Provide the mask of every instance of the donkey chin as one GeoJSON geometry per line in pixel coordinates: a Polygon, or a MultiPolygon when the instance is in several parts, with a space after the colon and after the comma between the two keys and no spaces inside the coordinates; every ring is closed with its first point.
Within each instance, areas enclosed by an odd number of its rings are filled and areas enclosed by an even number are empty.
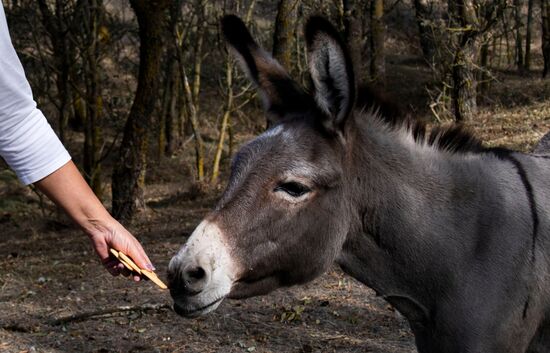
{"type": "Polygon", "coordinates": [[[215,310],[229,293],[234,282],[235,266],[229,255],[229,250],[223,239],[223,233],[214,223],[204,220],[195,230],[186,243],[171,260],[168,269],[168,277],[170,292],[174,302],[174,311],[178,314],[185,317],[197,317],[215,310]]]}

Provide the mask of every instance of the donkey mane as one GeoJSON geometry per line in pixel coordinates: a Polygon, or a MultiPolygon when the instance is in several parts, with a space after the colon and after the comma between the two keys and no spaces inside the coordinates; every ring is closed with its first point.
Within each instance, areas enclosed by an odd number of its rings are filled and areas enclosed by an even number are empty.
{"type": "Polygon", "coordinates": [[[484,153],[498,150],[484,147],[482,141],[475,136],[468,128],[461,124],[454,123],[441,126],[437,126],[430,129],[426,123],[405,113],[388,97],[382,93],[367,86],[358,88],[356,108],[361,111],[369,111],[372,113],[366,114],[371,118],[378,119],[385,125],[391,129],[397,131],[403,131],[408,134],[411,134],[415,142],[422,145],[428,145],[445,152],[461,154],[474,153],[484,153]]]}
{"type": "Polygon", "coordinates": [[[407,116],[400,121],[386,119],[382,114],[383,121],[391,127],[395,129],[403,129],[412,135],[413,139],[419,144],[431,146],[439,150],[451,153],[461,154],[476,153],[483,153],[488,152],[491,150],[483,146],[482,141],[477,138],[468,128],[460,124],[452,124],[441,126],[436,126],[430,129],[425,123],[409,116],[407,116]]]}

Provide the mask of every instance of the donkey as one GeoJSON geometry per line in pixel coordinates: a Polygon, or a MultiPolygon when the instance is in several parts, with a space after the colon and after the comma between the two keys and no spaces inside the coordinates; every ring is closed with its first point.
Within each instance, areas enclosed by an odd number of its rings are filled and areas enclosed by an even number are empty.
{"type": "Polygon", "coordinates": [[[184,317],[195,317],[213,311],[225,297],[237,299],[266,294],[279,287],[305,283],[322,274],[334,261],[347,273],[373,289],[408,319],[420,353],[487,353],[550,352],[550,158],[499,149],[488,149],[461,128],[435,129],[429,132],[412,119],[386,119],[374,109],[365,109],[365,103],[355,103],[356,89],[350,56],[334,27],[321,17],[312,17],[305,26],[305,30],[312,87],[310,92],[300,88],[274,59],[257,45],[243,23],[237,17],[229,16],[222,19],[222,29],[229,46],[250,78],[256,85],[263,99],[270,128],[240,149],[234,160],[228,185],[217,205],[198,226],[169,264],[168,278],[175,311],[184,317]]]}

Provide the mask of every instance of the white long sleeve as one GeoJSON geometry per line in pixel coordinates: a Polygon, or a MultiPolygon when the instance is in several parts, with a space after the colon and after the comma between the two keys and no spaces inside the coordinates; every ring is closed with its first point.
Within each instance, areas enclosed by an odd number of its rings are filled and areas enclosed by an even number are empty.
{"type": "Polygon", "coordinates": [[[25,76],[24,71],[11,42],[3,6],[0,6],[0,155],[16,173],[21,181],[25,184],[30,184],[40,180],[52,173],[67,163],[71,158],[42,113],[37,107],[32,95],[30,86],[25,76]]]}

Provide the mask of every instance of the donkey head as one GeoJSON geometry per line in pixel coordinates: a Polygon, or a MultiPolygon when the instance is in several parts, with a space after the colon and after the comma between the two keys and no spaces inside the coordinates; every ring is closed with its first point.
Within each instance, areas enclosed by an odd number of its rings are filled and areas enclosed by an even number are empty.
{"type": "Polygon", "coordinates": [[[350,58],[335,29],[325,20],[319,17],[310,18],[305,28],[313,93],[307,93],[294,82],[280,64],[257,45],[241,20],[234,16],[227,16],[222,21],[223,32],[230,48],[249,77],[254,82],[262,96],[270,127],[267,131],[241,148],[234,160],[230,179],[224,194],[214,210],[200,223],[187,242],[171,260],[168,275],[175,311],[184,316],[197,316],[215,309],[225,297],[242,298],[267,293],[279,287],[302,283],[313,279],[329,267],[340,251],[350,226],[350,217],[345,200],[350,197],[345,180],[350,141],[349,135],[352,110],[354,102],[355,86],[350,58]]]}

